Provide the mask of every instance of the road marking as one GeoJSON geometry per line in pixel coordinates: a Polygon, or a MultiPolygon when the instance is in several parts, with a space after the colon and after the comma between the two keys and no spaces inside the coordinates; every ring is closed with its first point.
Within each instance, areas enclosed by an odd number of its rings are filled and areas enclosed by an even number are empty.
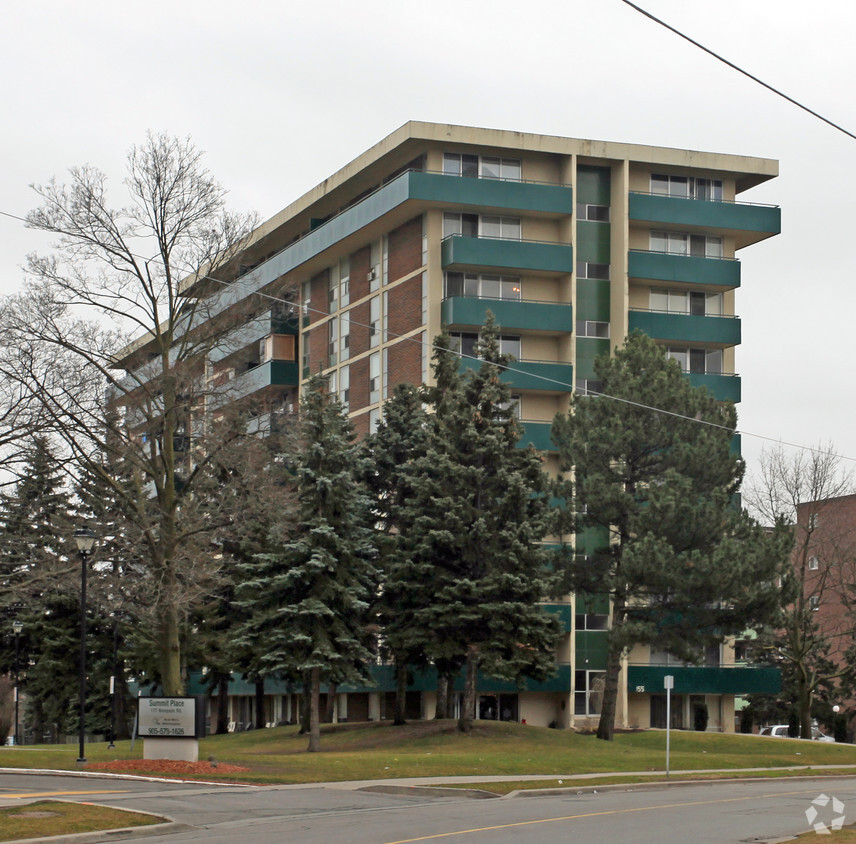
{"type": "Polygon", "coordinates": [[[85,795],[108,794],[127,793],[128,790],[84,790],[82,791],[53,791],[29,793],[11,794],[0,794],[0,799],[25,799],[58,796],[66,796],[85,795]]]}
{"type": "Polygon", "coordinates": [[[704,805],[752,800],[763,798],[815,793],[816,789],[774,793],[761,795],[682,803],[664,804],[654,806],[586,813],[566,816],[525,821],[437,834],[391,842],[386,844],[411,844],[417,842],[510,828],[587,818],[601,816],[614,815],[704,805]]]}

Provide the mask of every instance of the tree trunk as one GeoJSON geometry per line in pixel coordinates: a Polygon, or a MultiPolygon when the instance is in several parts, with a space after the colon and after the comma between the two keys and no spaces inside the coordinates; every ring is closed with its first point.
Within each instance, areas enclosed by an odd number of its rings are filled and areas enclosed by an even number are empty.
{"type": "Polygon", "coordinates": [[[328,690],[326,698],[326,706],[325,717],[324,719],[326,723],[332,723],[334,718],[336,703],[337,687],[337,683],[328,684],[328,690]]]}
{"type": "Polygon", "coordinates": [[[305,671],[301,697],[300,728],[299,735],[308,734],[310,731],[311,690],[311,675],[305,671]]]}
{"type": "Polygon", "coordinates": [[[396,687],[395,710],[393,725],[402,725],[406,724],[405,714],[406,708],[407,668],[407,663],[405,659],[399,655],[396,656],[396,687]]]}
{"type": "Polygon", "coordinates": [[[260,729],[264,728],[266,723],[264,701],[265,703],[264,692],[264,679],[260,678],[255,681],[255,728],[260,729]]]}
{"type": "Polygon", "coordinates": [[[600,717],[597,732],[597,738],[609,741],[613,741],[618,691],[618,682],[621,665],[622,648],[610,644],[608,648],[606,669],[600,717]]]}
{"type": "Polygon", "coordinates": [[[812,735],[811,724],[811,688],[807,678],[803,672],[799,672],[797,680],[797,709],[799,718],[800,730],[800,737],[810,739],[812,735]]]}
{"type": "Polygon", "coordinates": [[[184,694],[184,689],[181,678],[180,635],[179,614],[176,606],[171,601],[163,609],[161,616],[161,667],[161,680],[164,695],[171,696],[180,696],[184,694]]]}
{"type": "Polygon", "coordinates": [[[217,687],[217,718],[215,732],[217,734],[226,734],[228,731],[228,725],[229,721],[228,714],[228,704],[229,706],[228,691],[229,675],[221,673],[218,678],[217,687]]]}
{"type": "Polygon", "coordinates": [[[435,715],[435,719],[445,719],[449,717],[449,700],[450,678],[445,674],[438,674],[437,689],[437,697],[435,715]]]}
{"type": "Polygon", "coordinates": [[[309,739],[308,752],[320,752],[320,669],[316,667],[311,670],[309,721],[309,739]]]}
{"type": "Polygon", "coordinates": [[[476,695],[476,674],[478,662],[477,647],[470,645],[467,653],[465,687],[462,707],[457,727],[458,731],[466,733],[471,730],[473,723],[476,695]]]}

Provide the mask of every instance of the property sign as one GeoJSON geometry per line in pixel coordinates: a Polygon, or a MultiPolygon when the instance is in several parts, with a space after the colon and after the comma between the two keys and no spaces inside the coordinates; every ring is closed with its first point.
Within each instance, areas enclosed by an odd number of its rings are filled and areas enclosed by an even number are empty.
{"type": "Polygon", "coordinates": [[[197,697],[155,697],[138,697],[139,705],[138,734],[142,737],[197,738],[204,734],[199,732],[199,725],[197,717],[197,697]]]}

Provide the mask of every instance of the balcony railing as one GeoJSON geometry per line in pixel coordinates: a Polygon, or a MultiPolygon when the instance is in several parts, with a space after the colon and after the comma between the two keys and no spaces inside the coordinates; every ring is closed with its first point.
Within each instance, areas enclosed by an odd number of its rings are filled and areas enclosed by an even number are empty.
{"type": "Polygon", "coordinates": [[[443,239],[441,246],[441,261],[444,269],[452,267],[484,267],[514,270],[528,270],[553,273],[570,274],[574,270],[573,251],[571,244],[544,241],[478,237],[471,237],[455,234],[443,239]]]}
{"type": "Polygon", "coordinates": [[[443,300],[441,308],[441,317],[443,324],[451,327],[458,326],[480,326],[484,324],[488,309],[492,312],[499,326],[504,330],[511,330],[551,332],[565,332],[570,333],[573,329],[573,308],[571,304],[522,299],[498,299],[486,297],[475,297],[453,296],[443,300]]]}
{"type": "Polygon", "coordinates": [[[647,250],[630,250],[628,256],[628,274],[631,279],[650,280],[717,286],[732,289],[740,286],[740,262],[733,258],[705,257],[647,250]]]}
{"type": "Polygon", "coordinates": [[[709,314],[698,315],[649,309],[634,308],[629,310],[628,321],[629,330],[639,329],[653,338],[660,340],[689,341],[727,346],[738,345],[741,341],[741,321],[737,316],[709,314]]]}

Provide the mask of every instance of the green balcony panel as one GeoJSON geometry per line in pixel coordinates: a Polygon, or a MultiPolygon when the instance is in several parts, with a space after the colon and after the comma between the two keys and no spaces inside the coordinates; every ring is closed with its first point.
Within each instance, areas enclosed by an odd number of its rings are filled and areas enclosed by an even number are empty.
{"type": "Polygon", "coordinates": [[[551,438],[552,422],[536,421],[522,421],[522,425],[524,432],[518,444],[522,448],[526,448],[531,443],[538,451],[555,451],[556,447],[553,443],[551,438]]]}
{"type": "Polygon", "coordinates": [[[738,375],[716,374],[708,374],[690,373],[688,377],[692,386],[705,386],[718,401],[730,401],[736,403],[741,402],[741,379],[738,375]]]}
{"type": "Polygon", "coordinates": [[[495,209],[529,211],[571,215],[573,211],[573,192],[571,186],[492,179],[459,177],[437,173],[409,172],[408,177],[410,199],[437,202],[447,206],[456,205],[477,206],[482,209],[495,209]]]}
{"type": "Polygon", "coordinates": [[[637,310],[630,310],[628,317],[629,331],[639,329],[653,339],[716,344],[726,346],[738,345],[741,341],[741,322],[737,317],[714,316],[705,316],[637,310]]]}
{"type": "Polygon", "coordinates": [[[742,441],[740,433],[736,433],[732,436],[731,443],[731,452],[739,457],[742,453],[742,441]]]}
{"type": "Polygon", "coordinates": [[[584,528],[575,535],[575,549],[577,554],[591,555],[596,551],[605,548],[609,545],[609,532],[607,528],[594,526],[584,528]]]}
{"type": "Polygon", "coordinates": [[[297,386],[299,383],[298,364],[293,361],[272,360],[262,364],[238,375],[224,387],[224,395],[230,400],[243,398],[270,386],[297,386]]]}
{"type": "Polygon", "coordinates": [[[781,229],[781,209],[775,206],[715,201],[707,201],[638,193],[631,193],[629,199],[630,220],[650,222],[665,226],[676,225],[683,228],[689,226],[707,230],[711,233],[724,230],[735,234],[740,247],[780,233],[781,229]]]}
{"type": "Polygon", "coordinates": [[[456,234],[442,241],[442,265],[444,269],[455,268],[475,268],[480,267],[513,270],[526,270],[570,274],[573,270],[573,251],[570,244],[465,237],[456,234]]]}
{"type": "Polygon", "coordinates": [[[578,593],[575,597],[575,612],[578,614],[608,614],[610,609],[610,596],[606,594],[597,595],[582,593],[578,593]]]}
{"type": "Polygon", "coordinates": [[[629,665],[628,670],[628,688],[629,692],[664,693],[663,678],[667,675],[674,676],[674,694],[777,694],[781,689],[781,669],[770,667],[698,667],[629,665]]]}
{"type": "Polygon", "coordinates": [[[589,262],[609,264],[611,262],[610,235],[611,228],[609,223],[577,220],[577,235],[576,244],[577,256],[576,260],[589,262]]]}
{"type": "Polygon", "coordinates": [[[209,358],[214,362],[221,360],[238,350],[257,342],[269,334],[282,334],[296,336],[299,330],[297,318],[273,318],[269,311],[241,325],[233,331],[227,333],[217,340],[216,345],[209,351],[209,358]]]}
{"type": "MultiPolygon", "coordinates": [[[[570,393],[573,388],[573,368],[572,364],[537,361],[518,360],[511,363],[508,370],[503,371],[501,377],[504,382],[508,383],[515,389],[529,389],[555,392],[570,393]]],[[[481,364],[480,360],[469,358],[462,358],[459,365],[459,370],[464,373],[469,369],[478,368],[481,364]]]]}
{"type": "Polygon", "coordinates": [[[594,368],[594,362],[598,357],[609,354],[611,342],[607,339],[595,338],[578,338],[576,342],[576,379],[596,379],[596,374],[594,368]]]}
{"type": "Polygon", "coordinates": [[[504,330],[517,330],[559,332],[573,332],[573,308],[570,304],[461,297],[451,297],[442,302],[441,317],[442,323],[448,327],[481,326],[485,323],[487,311],[492,311],[500,328],[504,330]]]}
{"type": "Polygon", "coordinates": [[[710,258],[637,250],[630,250],[628,257],[629,278],[633,279],[662,281],[717,286],[732,289],[740,286],[740,263],[737,259],[710,258]]]}
{"type": "Polygon", "coordinates": [[[576,297],[576,320],[587,320],[610,321],[610,284],[609,280],[584,279],[578,279],[576,297]]]}
{"type": "Polygon", "coordinates": [[[572,627],[571,605],[568,603],[553,603],[551,604],[545,604],[541,605],[543,610],[551,615],[557,616],[561,626],[561,629],[565,632],[570,632],[572,627]]]}
{"type": "Polygon", "coordinates": [[[574,634],[575,663],[577,670],[604,670],[607,665],[607,645],[608,635],[607,631],[579,631],[574,634]]]}

